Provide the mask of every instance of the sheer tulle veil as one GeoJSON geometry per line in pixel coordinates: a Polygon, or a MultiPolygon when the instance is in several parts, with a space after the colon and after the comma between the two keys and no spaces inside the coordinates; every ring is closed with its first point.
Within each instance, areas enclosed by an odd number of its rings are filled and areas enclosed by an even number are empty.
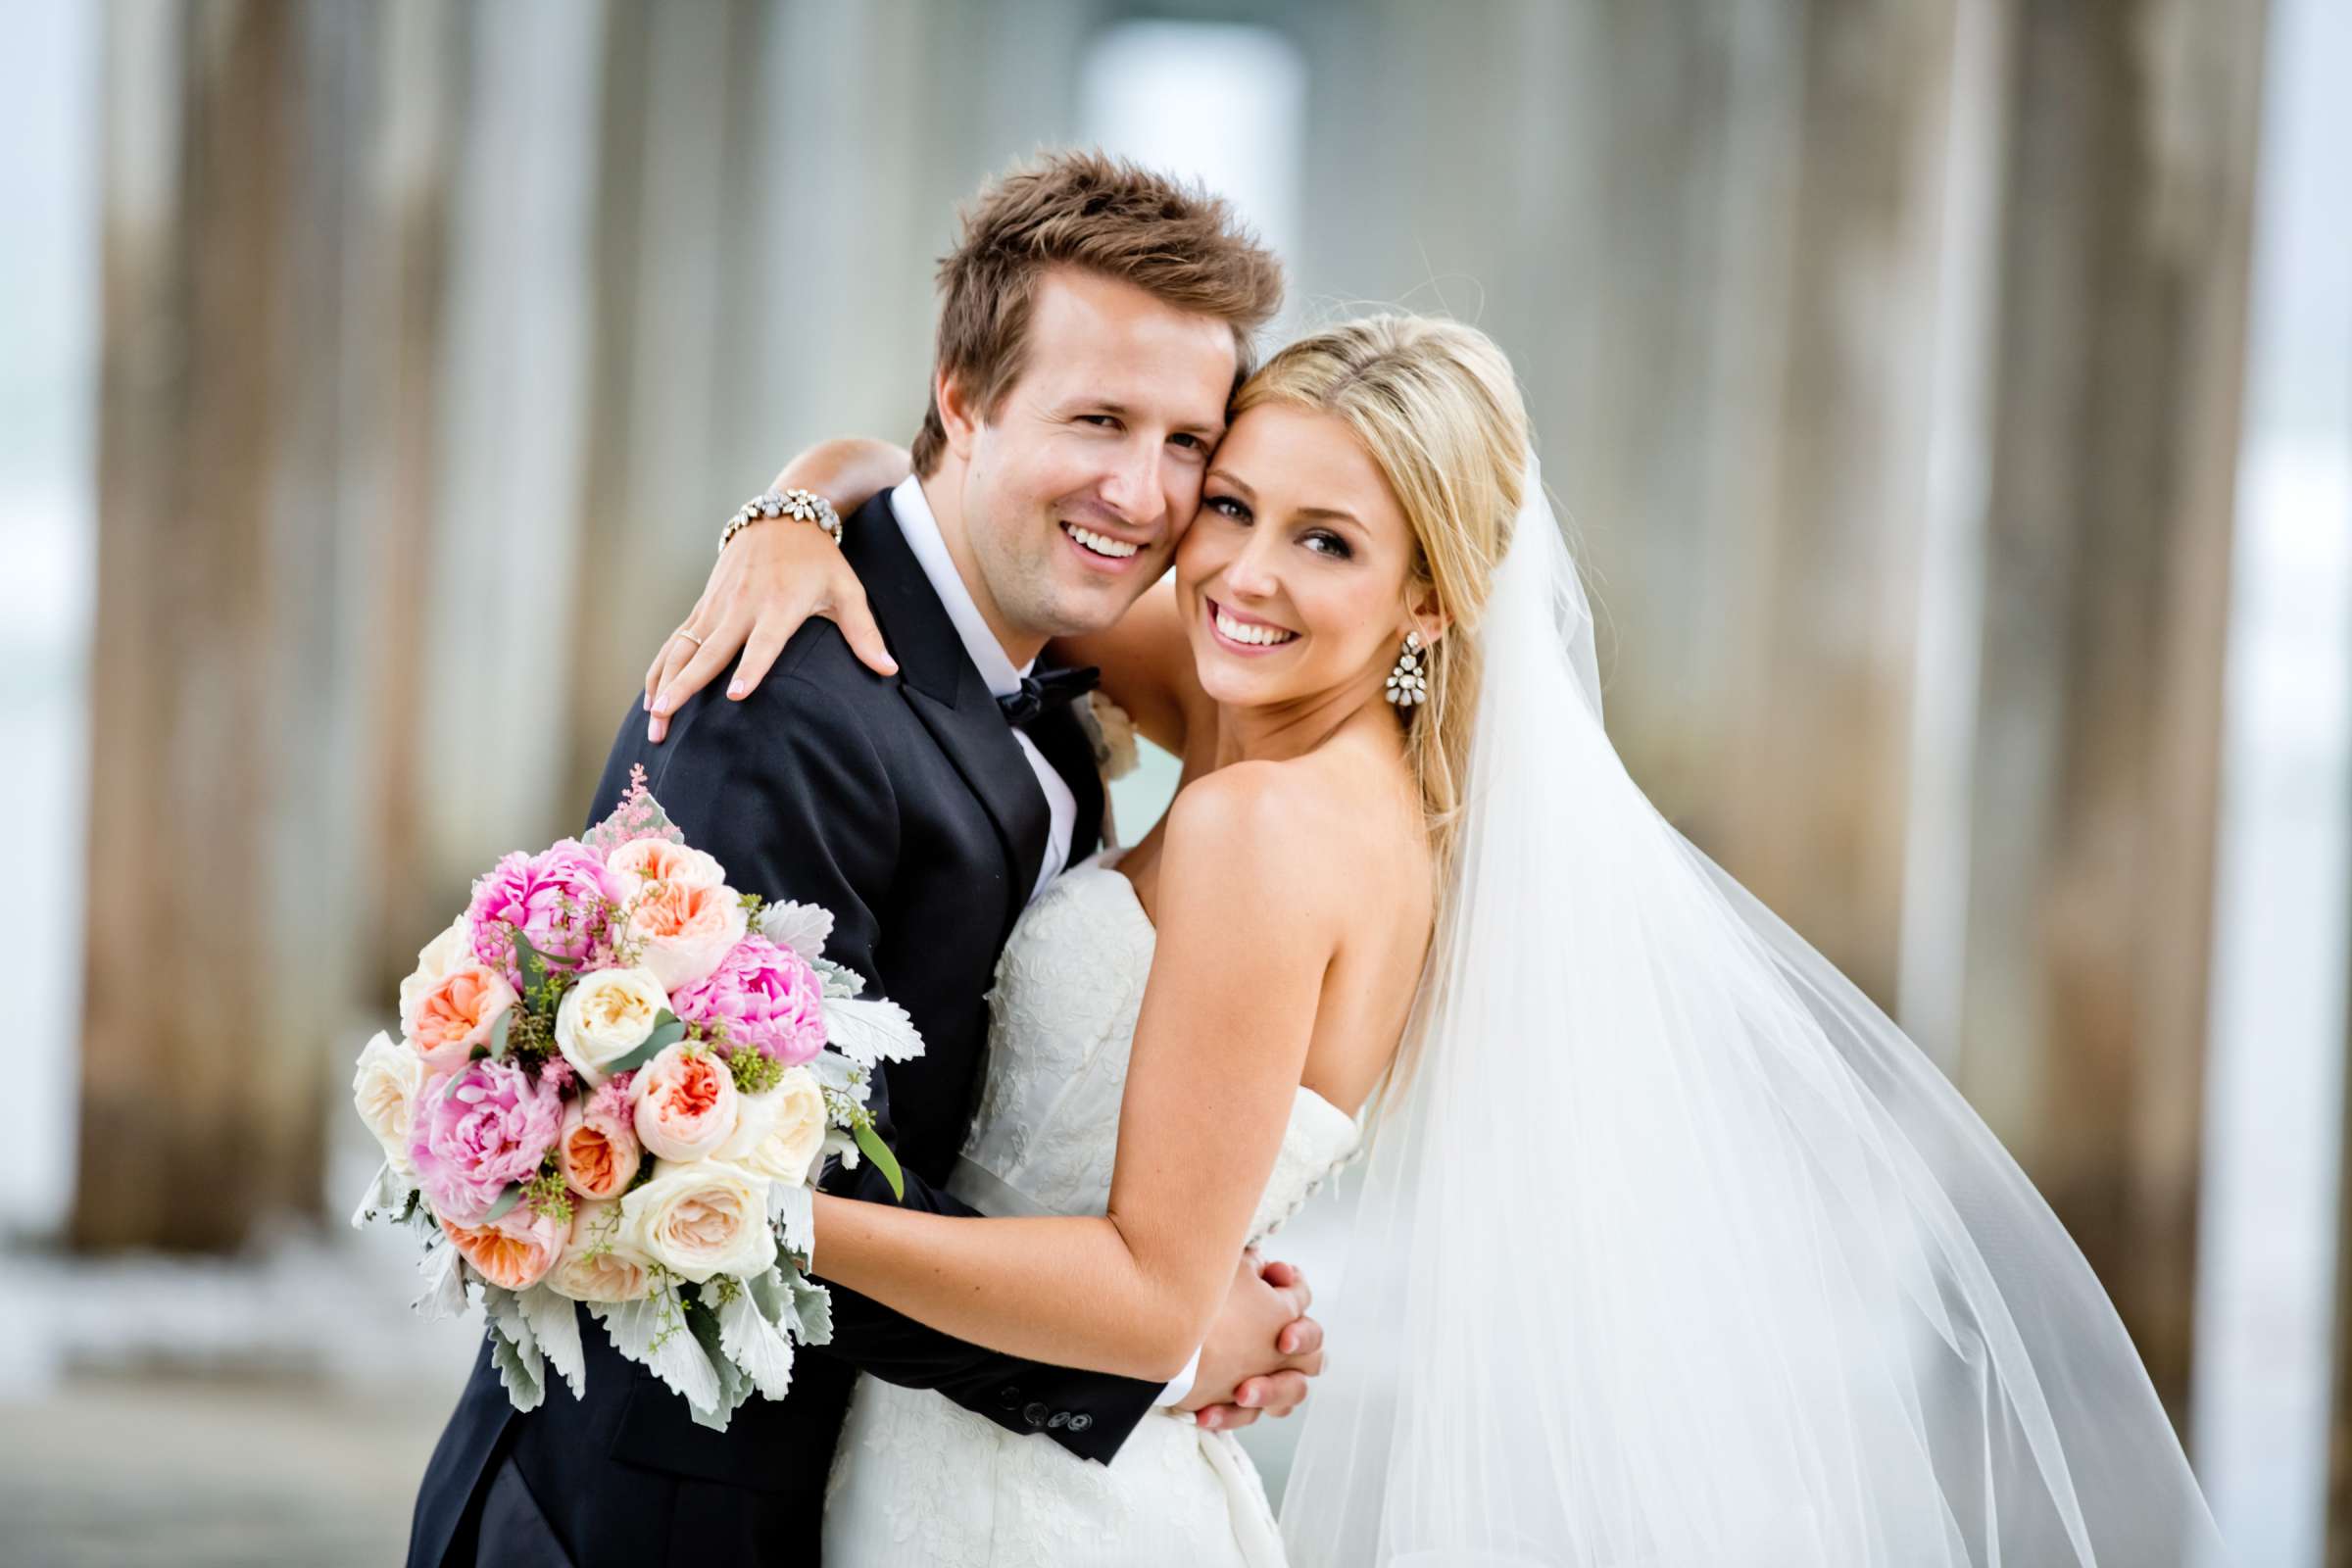
{"type": "Polygon", "coordinates": [[[1539,1564],[1597,1568],[1994,1564],[2165,1568],[2224,1561],[2212,1522],[2172,1427],[2107,1297],[2050,1209],[1965,1102],[1886,1015],[1660,817],[1626,772],[1602,728],[1590,608],[1531,459],[1525,502],[1481,625],[1484,676],[1456,860],[1421,1002],[1410,1061],[1379,1111],[1344,1281],[1325,1307],[1333,1358],[1314,1395],[1281,1514],[1290,1559],[1299,1565],[1539,1564]]]}

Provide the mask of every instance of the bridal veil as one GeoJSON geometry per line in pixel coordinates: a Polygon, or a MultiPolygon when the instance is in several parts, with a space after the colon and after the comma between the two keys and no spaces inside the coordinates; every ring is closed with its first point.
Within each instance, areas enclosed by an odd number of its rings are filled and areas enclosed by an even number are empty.
{"type": "Polygon", "coordinates": [[[1603,730],[1589,606],[1532,463],[1526,499],[1482,625],[1485,673],[1458,854],[1407,1061],[1381,1110],[1355,1217],[1348,1281],[1329,1309],[1333,1368],[1319,1382],[1282,1512],[1296,1565],[1544,1564],[1571,1568],[1821,1568],[1825,1565],[2194,1568],[2223,1561],[2211,1519],[2169,1421],[2106,1295],[2049,1207],[1956,1091],[1886,1014],[1659,816],[1627,773],[1603,730]]]}

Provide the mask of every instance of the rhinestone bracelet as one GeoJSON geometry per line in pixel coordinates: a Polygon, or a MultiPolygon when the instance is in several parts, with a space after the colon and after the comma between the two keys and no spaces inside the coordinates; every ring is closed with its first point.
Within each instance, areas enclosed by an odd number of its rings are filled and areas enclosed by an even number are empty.
{"type": "Polygon", "coordinates": [[[843,522],[832,504],[823,497],[806,489],[796,488],[780,491],[770,488],[744,504],[728,520],[722,529],[718,547],[721,554],[740,530],[756,521],[782,516],[815,523],[827,531],[839,546],[843,537],[843,522]]]}

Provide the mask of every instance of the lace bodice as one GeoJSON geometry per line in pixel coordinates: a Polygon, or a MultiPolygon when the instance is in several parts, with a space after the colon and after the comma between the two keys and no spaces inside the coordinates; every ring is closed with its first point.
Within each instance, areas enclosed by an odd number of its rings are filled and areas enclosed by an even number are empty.
{"type": "MultiPolygon", "coordinates": [[[[1233,1433],[1204,1430],[1165,1410],[1141,1420],[1108,1465],[1082,1462],[1039,1434],[1020,1435],[933,1392],[901,1387],[861,1376],[844,1431],[825,1518],[824,1559],[843,1568],[895,1568],[914,1562],[945,1568],[1028,1568],[1037,1563],[1119,1563],[1124,1568],[1280,1568],[1283,1548],[1263,1489],[1233,1433]]],[[[1155,946],[1153,929],[1130,883],[1100,856],[1064,873],[1025,910],[998,965],[981,1105],[949,1188],[985,1214],[1101,1214],[1107,1204],[1129,1053],[1155,946]]],[[[1359,1131],[1349,1116],[1301,1087],[1250,1232],[1257,1240],[1288,1218],[1355,1147],[1359,1131]]]]}
{"type": "MultiPolygon", "coordinates": [[[[1128,1056],[1154,950],[1154,929],[1128,880],[1100,855],[1063,874],[1024,912],[1002,956],[991,998],[990,1054],[980,1106],[951,1189],[985,1213],[1102,1213],[1107,1204],[1128,1056]]],[[[1250,1230],[1252,1243],[1292,1216],[1357,1145],[1355,1121],[1309,1089],[1298,1089],[1279,1154],[1250,1230]]]]}

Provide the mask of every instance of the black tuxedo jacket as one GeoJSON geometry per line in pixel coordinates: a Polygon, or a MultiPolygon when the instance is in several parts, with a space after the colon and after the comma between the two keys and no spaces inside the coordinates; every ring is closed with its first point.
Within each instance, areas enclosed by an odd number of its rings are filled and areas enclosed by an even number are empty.
{"type": "MultiPolygon", "coordinates": [[[[922,1057],[889,1067],[873,1105],[905,1171],[908,1206],[969,1213],[942,1190],[966,1132],[983,1063],[989,988],[1000,952],[1042,868],[1050,813],[1038,781],[881,495],[852,518],[845,543],[902,672],[886,680],[861,666],[829,621],[806,624],[751,698],[731,703],[717,681],[681,708],[662,746],[646,743],[642,711],[623,719],[589,819],[611,811],[636,764],[689,843],[717,857],[737,889],[825,906],[837,918],[825,952],[907,1009],[926,1042],[922,1057]]],[[[800,1351],[788,1398],[746,1402],[723,1435],[693,1424],[685,1403],[646,1370],[622,1359],[583,1311],[588,1396],[576,1402],[557,1378],[539,1411],[514,1415],[484,1351],[432,1458],[416,1504],[410,1568],[464,1562],[572,1564],[815,1560],[824,1483],[855,1374],[933,1390],[1007,1428],[1106,1463],[1158,1396],[1158,1385],[1018,1360],[949,1338],[835,1286],[833,1345],[800,1351]]],[[[1033,723],[1031,736],[1079,800],[1071,860],[1092,852],[1100,833],[1102,794],[1090,744],[1068,710],[1033,723]]],[[[891,1203],[888,1187],[868,1163],[828,1177],[827,1190],[891,1203]]]]}

